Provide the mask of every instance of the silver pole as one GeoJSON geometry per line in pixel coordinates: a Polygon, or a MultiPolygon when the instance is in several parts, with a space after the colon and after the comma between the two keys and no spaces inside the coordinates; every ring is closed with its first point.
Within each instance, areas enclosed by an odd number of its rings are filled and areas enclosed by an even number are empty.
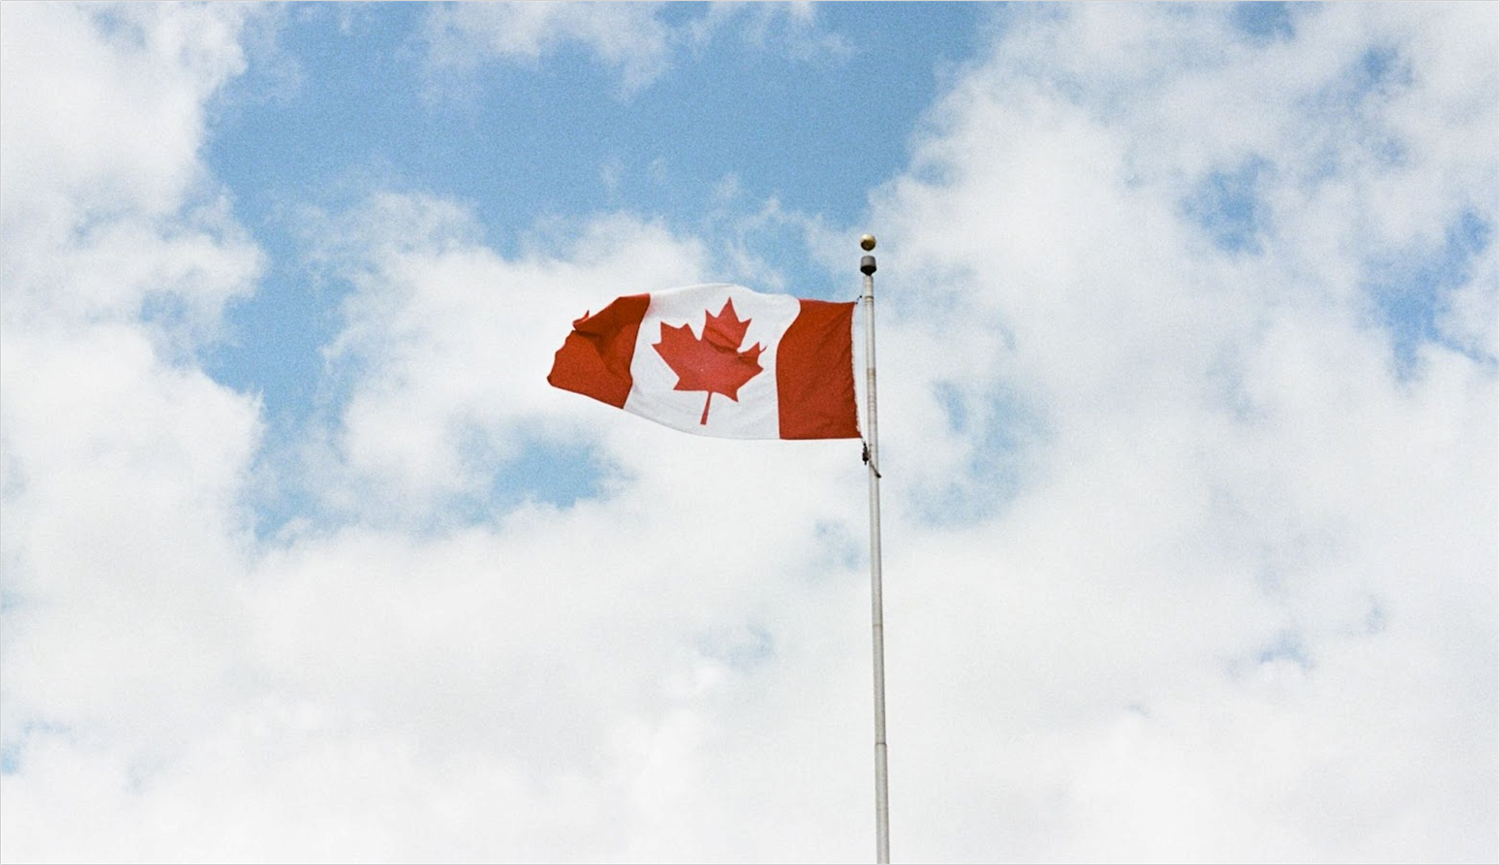
{"type": "MultiPolygon", "coordinates": [[[[876,270],[875,256],[864,255],[859,268],[863,275],[863,300],[865,324],[867,371],[867,425],[864,456],[868,471],[870,495],[870,541],[874,693],[877,863],[889,864],[889,831],[884,659],[879,490],[877,405],[873,275],[876,270]]],[[[861,240],[861,247],[867,252],[875,249],[876,239],[867,233],[861,240]]]]}

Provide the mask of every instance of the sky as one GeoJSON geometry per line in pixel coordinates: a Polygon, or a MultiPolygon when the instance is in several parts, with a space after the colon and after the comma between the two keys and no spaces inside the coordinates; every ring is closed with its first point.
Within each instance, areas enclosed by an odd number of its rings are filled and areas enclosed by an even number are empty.
{"type": "Polygon", "coordinates": [[[0,4],[0,857],[9,862],[859,862],[875,858],[869,527],[865,470],[855,441],[738,441],[689,436],[545,383],[571,321],[619,296],[711,281],[826,301],[859,296],[859,235],[875,233],[891,855],[896,862],[1496,862],[1500,837],[1500,3],[249,4],[0,4]]]}

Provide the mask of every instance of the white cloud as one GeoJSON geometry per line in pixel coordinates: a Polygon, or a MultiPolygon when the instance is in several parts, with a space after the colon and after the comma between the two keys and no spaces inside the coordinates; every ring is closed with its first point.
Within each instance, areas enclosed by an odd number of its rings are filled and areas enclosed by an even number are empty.
{"type": "Polygon", "coordinates": [[[249,291],[260,264],[258,253],[233,223],[222,195],[209,185],[196,153],[203,133],[203,100],[245,64],[235,36],[248,10],[232,6],[217,11],[132,4],[99,7],[37,6],[6,7],[3,96],[6,108],[0,164],[7,182],[3,213],[7,323],[27,327],[135,317],[149,301],[167,305],[205,338],[227,299],[249,291]]]}
{"type": "Polygon", "coordinates": [[[647,2],[619,4],[496,2],[445,4],[432,9],[425,26],[426,57],[434,72],[469,72],[490,59],[534,64],[568,46],[579,46],[619,73],[621,92],[628,96],[652,84],[668,70],[677,51],[704,51],[727,32],[734,31],[756,49],[781,51],[798,62],[844,62],[853,52],[843,36],[819,28],[813,4],[803,2],[770,4],[711,3],[706,13],[674,24],[663,15],[663,4],[647,2]]]}
{"type": "MultiPolygon", "coordinates": [[[[299,481],[332,513],[257,544],[241,504],[261,437],[257,404],[208,380],[177,347],[202,344],[227,299],[252,288],[260,256],[224,213],[198,160],[203,100],[239,68],[235,7],[147,7],[155,18],[117,30],[100,18],[133,12],[5,3],[5,291],[3,370],[5,859],[851,861],[873,849],[863,469],[848,443],[725,442],[681,436],[544,384],[569,321],[621,294],[705,279],[714,250],[653,224],[615,215],[553,228],[508,257],[486,248],[470,211],[432,196],[384,194],[320,223],[326,263],[353,286],[326,360],[349,394],[299,481]],[[14,124],[12,87],[39,77],[41,45],[76,40],[74,89],[140,100],[128,70],[147,69],[175,114],[154,116],[164,153],[144,152],[128,123],[110,156],[80,152],[56,177],[42,170],[88,128],[69,108],[14,124]],[[591,454],[608,475],[597,498],[461,512],[533,444],[591,454]],[[140,320],[150,297],[196,310],[181,320],[140,320]]],[[[1500,467],[1494,319],[1494,88],[1493,7],[1331,5],[1297,15],[1294,38],[1257,47],[1235,41],[1229,11],[1106,3],[1021,13],[934,112],[910,172],[875,197],[869,225],[879,226],[886,603],[894,855],[900,860],[1484,860],[1496,857],[1500,467]],[[1369,315],[1368,278],[1390,244],[1428,250],[1467,212],[1491,227],[1470,277],[1443,295],[1441,332],[1463,350],[1422,341],[1411,370],[1397,368],[1390,333],[1369,315]],[[1206,179],[1255,157],[1267,166],[1253,190],[1266,215],[1256,247],[1223,248],[1186,203],[1206,179]],[[1384,90],[1313,113],[1375,44],[1408,71],[1384,90]]],[[[595,38],[549,19],[506,37],[546,52],[551,32],[595,38]]]]}
{"type": "Polygon", "coordinates": [[[567,3],[496,2],[475,4],[461,3],[434,7],[427,22],[430,61],[439,68],[471,69],[489,57],[535,61],[564,44],[579,43],[605,63],[619,70],[627,94],[651,83],[666,69],[671,41],[670,29],[659,19],[657,3],[612,4],[601,6],[567,3]]]}
{"type": "Polygon", "coordinates": [[[194,158],[202,132],[203,99],[229,77],[243,70],[244,60],[235,36],[246,10],[169,9],[128,4],[92,9],[75,7],[41,8],[24,5],[6,9],[4,98],[7,109],[4,166],[9,186],[6,196],[17,204],[69,208],[68,217],[82,218],[81,209],[111,211],[124,206],[152,215],[172,212],[201,170],[194,158]]]}
{"type": "Polygon", "coordinates": [[[716,38],[732,33],[747,44],[761,50],[776,50],[799,62],[843,63],[853,56],[854,50],[847,39],[840,33],[828,31],[819,24],[816,4],[802,1],[768,4],[752,4],[716,1],[711,3],[707,14],[687,26],[691,43],[701,51],[716,38]]]}
{"type": "Polygon", "coordinates": [[[703,270],[703,251],[695,242],[673,238],[662,228],[623,217],[606,217],[583,229],[559,255],[539,250],[508,262],[473,242],[477,229],[469,215],[449,203],[421,196],[382,195],[325,233],[345,237],[353,252],[343,265],[358,290],[345,303],[346,328],[327,352],[330,364],[351,369],[355,383],[337,435],[341,469],[350,472],[350,486],[329,488],[353,497],[339,506],[381,506],[368,496],[369,484],[417,515],[460,494],[486,496],[491,474],[503,461],[516,459],[529,442],[543,436],[577,437],[581,418],[598,417],[585,402],[563,396],[545,383],[552,359],[571,321],[619,296],[679,282],[690,285],[703,270]]]}
{"type": "Polygon", "coordinates": [[[5,604],[3,733],[6,762],[55,752],[60,773],[5,774],[5,859],[57,858],[57,843],[109,847],[113,810],[91,810],[122,777],[87,775],[94,761],[128,765],[137,780],[175,747],[215,723],[237,691],[243,621],[238,582],[247,565],[250,521],[237,504],[260,432],[257,404],[214,383],[190,364],[191,354],[216,332],[224,302],[251,289],[260,261],[197,162],[206,97],[244,65],[235,36],[249,10],[243,7],[22,5],[4,6],[3,141],[4,304],[0,422],[3,459],[5,604]],[[51,816],[28,817],[28,783],[34,780],[82,797],[51,816]]]}
{"type": "Polygon", "coordinates": [[[1494,108],[1495,50],[1484,37],[1493,10],[1450,6],[1431,20],[1399,8],[1321,7],[1297,18],[1296,39],[1261,50],[1235,44],[1224,9],[1083,6],[1019,13],[989,61],[954,89],[919,142],[916,169],[875,203],[886,256],[882,399],[903,421],[883,423],[883,461],[895,496],[952,488],[951,476],[995,443],[979,428],[948,429],[938,385],[954,391],[972,418],[1022,412],[1021,485],[994,497],[992,520],[939,534],[909,527],[887,566],[892,693],[907,701],[892,730],[895,811],[916,826],[915,858],[1224,860],[1477,859],[1495,856],[1496,717],[1497,409],[1493,332],[1481,316],[1496,292],[1492,281],[1458,291],[1470,355],[1423,343],[1414,379],[1397,376],[1392,335],[1371,320],[1369,291],[1392,244],[1431,245],[1468,213],[1490,227],[1480,263],[1494,259],[1494,108]],[[1265,161],[1268,222],[1258,253],[1216,248],[1181,204],[1201,178],[1254,157],[1265,161]],[[1366,95],[1341,96],[1374,46],[1408,72],[1366,95]],[[1465,93],[1447,66],[1479,70],[1465,93]],[[1430,44],[1452,42],[1454,58],[1437,61],[1430,44]]]}
{"type": "Polygon", "coordinates": [[[1496,360],[1495,350],[1500,344],[1500,298],[1492,288],[1500,282],[1500,261],[1494,256],[1486,256],[1476,267],[1470,278],[1449,295],[1446,307],[1441,311],[1438,325],[1441,331],[1455,342],[1458,346],[1479,356],[1496,360]]]}
{"type": "Polygon", "coordinates": [[[157,358],[147,337],[131,326],[97,326],[71,337],[7,330],[5,348],[6,593],[17,607],[7,611],[6,704],[7,733],[32,722],[133,739],[156,725],[164,730],[203,719],[205,696],[223,694],[237,662],[237,640],[224,638],[243,626],[237,580],[246,563],[249,521],[236,505],[259,431],[256,406],[193,371],[170,368],[157,358]]]}

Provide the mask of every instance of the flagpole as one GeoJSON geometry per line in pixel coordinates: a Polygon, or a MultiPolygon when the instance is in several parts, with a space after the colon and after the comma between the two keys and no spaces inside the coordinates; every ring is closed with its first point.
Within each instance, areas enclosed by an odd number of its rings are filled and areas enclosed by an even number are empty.
{"type": "MultiPolygon", "coordinates": [[[[879,488],[876,382],[876,361],[874,323],[874,275],[877,261],[872,254],[861,257],[860,270],[863,275],[863,293],[866,345],[867,438],[864,443],[864,459],[867,465],[870,495],[870,550],[871,572],[875,746],[876,814],[876,840],[877,864],[889,864],[889,831],[884,660],[879,488]]],[[[875,248],[876,238],[866,233],[861,240],[861,248],[867,252],[875,248]]]]}

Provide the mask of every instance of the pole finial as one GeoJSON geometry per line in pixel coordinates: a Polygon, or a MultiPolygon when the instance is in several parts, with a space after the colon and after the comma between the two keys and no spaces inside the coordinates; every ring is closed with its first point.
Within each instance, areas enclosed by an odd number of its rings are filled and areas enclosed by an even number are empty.
{"type": "Polygon", "coordinates": [[[860,241],[861,248],[866,251],[873,251],[876,246],[876,238],[871,234],[866,233],[862,237],[860,241]]]}

